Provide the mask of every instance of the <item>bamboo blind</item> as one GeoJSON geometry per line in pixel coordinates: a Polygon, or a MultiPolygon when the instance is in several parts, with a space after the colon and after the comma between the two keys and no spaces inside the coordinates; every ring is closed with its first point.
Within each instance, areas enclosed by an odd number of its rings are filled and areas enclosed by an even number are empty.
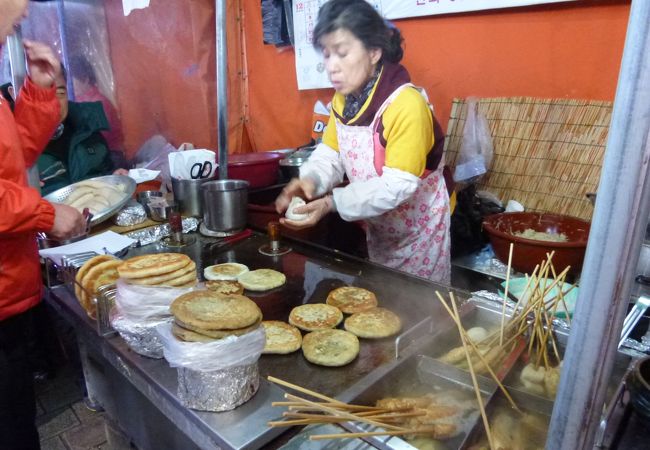
{"type": "MultiPolygon", "coordinates": [[[[479,181],[477,188],[495,193],[504,203],[511,199],[517,200],[529,211],[565,214],[590,220],[594,208],[585,196],[586,192],[596,192],[600,175],[612,109],[612,102],[562,99],[541,99],[525,97],[485,98],[478,101],[478,110],[486,116],[490,127],[494,148],[494,155],[487,174],[479,181]]],[[[461,144],[467,108],[464,99],[454,99],[445,144],[445,160],[454,169],[461,144]]]]}

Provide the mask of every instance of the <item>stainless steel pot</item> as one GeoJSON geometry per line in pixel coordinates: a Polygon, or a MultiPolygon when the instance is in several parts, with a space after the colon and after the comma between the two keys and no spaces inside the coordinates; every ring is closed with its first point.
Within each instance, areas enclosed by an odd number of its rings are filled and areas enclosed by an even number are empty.
{"type": "Polygon", "coordinates": [[[214,178],[184,180],[172,178],[172,188],[174,199],[178,205],[179,211],[183,216],[200,217],[203,215],[201,199],[201,185],[215,179],[214,178]]]}
{"type": "Polygon", "coordinates": [[[88,233],[85,233],[66,240],[59,240],[52,238],[48,236],[44,233],[38,233],[37,240],[39,249],[45,249],[57,247],[73,243],[79,241],[88,237],[88,233]]]}
{"type": "Polygon", "coordinates": [[[203,216],[204,224],[208,230],[220,232],[227,232],[239,230],[245,228],[247,220],[247,214],[248,192],[249,182],[242,180],[218,180],[206,182],[201,186],[201,193],[203,205],[203,216]]]}

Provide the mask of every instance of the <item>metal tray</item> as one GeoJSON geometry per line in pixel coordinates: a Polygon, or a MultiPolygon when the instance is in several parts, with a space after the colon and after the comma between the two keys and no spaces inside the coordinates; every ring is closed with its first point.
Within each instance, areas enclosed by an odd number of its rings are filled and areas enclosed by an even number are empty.
{"type": "MultiPolygon", "coordinates": [[[[471,379],[469,374],[424,355],[413,355],[377,382],[371,385],[361,393],[352,403],[368,405],[374,404],[378,399],[386,397],[418,397],[427,393],[445,395],[457,396],[470,403],[475,403],[475,396],[471,379]]],[[[480,418],[478,406],[471,412],[462,413],[462,424],[458,436],[442,441],[431,441],[450,449],[463,448],[469,434],[476,428],[477,422],[480,418]]],[[[373,436],[364,439],[373,446],[385,450],[410,449],[414,447],[401,437],[391,436],[373,436]]],[[[484,379],[479,382],[483,402],[487,403],[489,398],[493,396],[497,385],[491,380],[484,379]]],[[[352,432],[367,431],[376,431],[372,427],[357,423],[346,422],[340,425],[352,432]]]]}
{"type": "Polygon", "coordinates": [[[135,191],[137,185],[134,179],[123,175],[106,175],[108,176],[95,177],[72,184],[59,189],[45,196],[44,199],[51,202],[60,203],[64,202],[67,197],[77,188],[78,184],[87,181],[99,181],[113,185],[119,185],[121,184],[125,186],[124,193],[124,197],[117,203],[101,211],[94,215],[90,223],[91,227],[100,223],[106,220],[119,211],[129,200],[135,191]]]}

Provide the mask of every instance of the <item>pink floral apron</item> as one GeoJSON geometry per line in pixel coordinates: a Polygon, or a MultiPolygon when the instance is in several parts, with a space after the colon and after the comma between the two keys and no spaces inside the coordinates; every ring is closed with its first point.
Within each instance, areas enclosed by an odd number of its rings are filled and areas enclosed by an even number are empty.
{"type": "MultiPolygon", "coordinates": [[[[439,168],[424,174],[415,193],[406,201],[393,210],[379,216],[365,220],[369,257],[371,261],[434,281],[449,283],[450,275],[450,240],[449,229],[450,225],[449,198],[442,172],[443,162],[441,161],[439,168]]],[[[370,127],[346,125],[336,121],[336,127],[340,154],[345,170],[350,182],[363,181],[380,176],[386,151],[379,141],[377,127],[384,111],[403,89],[414,85],[408,83],[397,88],[386,100],[378,110],[370,127]]],[[[427,95],[421,92],[425,100],[427,95]]]]}

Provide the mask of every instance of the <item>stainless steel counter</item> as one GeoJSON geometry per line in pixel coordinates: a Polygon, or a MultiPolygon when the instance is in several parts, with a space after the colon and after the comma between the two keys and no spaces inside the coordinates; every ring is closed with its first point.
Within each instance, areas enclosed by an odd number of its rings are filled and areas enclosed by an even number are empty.
{"type": "MultiPolygon", "coordinates": [[[[352,399],[387,372],[409,354],[408,349],[396,359],[396,345],[404,349],[410,341],[431,329],[430,317],[439,318],[432,328],[449,326],[450,322],[435,297],[436,288],[446,292],[448,288],[342,254],[292,242],[293,251],[281,257],[268,257],[259,253],[258,248],[267,241],[260,233],[227,247],[218,247],[219,240],[198,235],[194,244],[176,250],[157,244],[131,250],[127,256],[164,251],[179,251],[188,255],[196,262],[200,274],[206,265],[234,261],[248,265],[251,269],[272,268],[287,274],[287,282],[285,286],[263,293],[247,293],[261,308],[266,320],[287,320],[290,310],[298,304],[324,302],[328,293],[336,287],[349,284],[367,288],[376,292],[380,304],[399,313],[403,321],[405,334],[402,338],[373,341],[362,340],[359,357],[349,365],[339,368],[327,368],[308,363],[299,352],[288,355],[263,355],[259,363],[261,382],[259,391],[250,401],[230,412],[210,413],[189,410],[180,403],[175,394],[177,385],[176,372],[165,361],[146,358],[132,352],[120,337],[103,338],[96,333],[94,321],[89,319],[66,286],[53,287],[48,294],[48,301],[75,325],[79,339],[86,378],[91,380],[92,393],[108,412],[133,439],[139,448],[258,448],[274,439],[285,430],[267,428],[266,421],[280,419],[282,410],[271,407],[271,402],[283,399],[283,391],[265,380],[268,374],[345,401],[352,399]]],[[[466,294],[457,291],[462,299],[466,294]]]]}

